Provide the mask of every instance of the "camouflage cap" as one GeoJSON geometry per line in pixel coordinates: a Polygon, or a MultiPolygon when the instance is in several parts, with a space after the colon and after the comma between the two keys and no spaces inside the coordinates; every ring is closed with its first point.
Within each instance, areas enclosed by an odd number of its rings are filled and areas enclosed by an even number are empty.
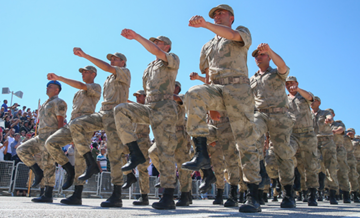
{"type": "Polygon", "coordinates": [[[360,139],[360,135],[355,135],[355,138],[360,139]]]}
{"type": "Polygon", "coordinates": [[[355,133],[355,129],[353,128],[348,128],[347,131],[351,131],[355,133]]]}
{"type": "Polygon", "coordinates": [[[125,61],[126,63],[127,61],[127,59],[125,55],[121,53],[117,52],[113,54],[108,54],[107,57],[108,60],[111,61],[112,56],[115,56],[125,61]]]}
{"type": "Polygon", "coordinates": [[[159,37],[154,38],[156,37],[152,37],[148,39],[153,42],[156,40],[158,40],[162,41],[167,44],[170,45],[171,48],[172,43],[170,39],[168,37],[162,36],[157,36],[159,37]]]}
{"type": "Polygon", "coordinates": [[[82,73],[82,71],[87,70],[93,71],[96,75],[97,73],[97,69],[94,67],[89,65],[83,68],[80,68],[79,71],[80,72],[82,73]]]}
{"type": "Polygon", "coordinates": [[[256,57],[258,52],[258,49],[255,49],[252,53],[252,57],[256,57]]]}
{"type": "Polygon", "coordinates": [[[329,108],[327,109],[326,110],[334,114],[334,110],[330,108],[329,108]]]}
{"type": "Polygon", "coordinates": [[[214,17],[214,12],[217,10],[221,9],[229,11],[234,17],[234,12],[232,8],[233,7],[228,6],[230,5],[222,4],[221,4],[213,8],[209,11],[209,17],[213,19],[214,17]]]}
{"type": "Polygon", "coordinates": [[[146,95],[146,94],[144,90],[139,90],[133,94],[133,96],[140,95],[146,95]]]}
{"type": "Polygon", "coordinates": [[[294,76],[290,76],[286,78],[286,82],[290,81],[294,81],[297,82],[297,78],[294,76]]]}
{"type": "Polygon", "coordinates": [[[175,85],[179,86],[181,89],[181,83],[179,81],[175,81],[175,85]]]}
{"type": "Polygon", "coordinates": [[[319,100],[317,101],[321,102],[321,100],[318,96],[314,96],[314,100],[319,100]]]}

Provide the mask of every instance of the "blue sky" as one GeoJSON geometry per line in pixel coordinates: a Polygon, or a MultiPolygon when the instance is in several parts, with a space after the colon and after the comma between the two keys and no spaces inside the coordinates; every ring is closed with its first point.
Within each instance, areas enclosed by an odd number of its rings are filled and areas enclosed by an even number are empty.
{"type": "MultiPolygon", "coordinates": [[[[0,9],[0,23],[1,27],[0,44],[1,87],[9,87],[11,91],[24,91],[23,100],[15,97],[13,101],[33,109],[37,107],[38,98],[43,103],[46,99],[46,74],[50,72],[73,79],[82,80],[78,68],[92,64],[86,60],[72,54],[73,47],[80,47],[87,53],[98,58],[105,60],[108,53],[120,52],[125,54],[128,60],[127,65],[132,75],[130,94],[142,88],[142,74],[148,63],[156,58],[149,53],[136,41],[123,38],[120,33],[123,28],[130,28],[147,38],[162,35],[168,36],[173,42],[172,51],[180,57],[180,67],[177,80],[181,82],[183,93],[191,87],[201,83],[196,81],[189,81],[190,72],[198,72],[200,48],[215,35],[206,29],[188,27],[188,20],[194,15],[203,15],[207,21],[213,22],[208,16],[209,9],[221,3],[232,5],[235,13],[234,28],[240,25],[248,27],[252,35],[253,43],[250,49],[250,53],[262,42],[269,43],[270,47],[282,57],[290,68],[290,74],[297,77],[301,88],[310,91],[322,99],[321,109],[334,108],[336,115],[335,119],[342,119],[347,128],[352,127],[360,133],[359,117],[355,115],[359,106],[359,82],[355,67],[359,58],[359,17],[360,1],[331,1],[319,0],[291,1],[287,0],[271,1],[212,1],[111,1],[2,1],[0,9]]],[[[77,90],[63,83],[63,90],[59,96],[68,103],[68,116],[70,116],[73,96],[77,90]]],[[[258,70],[254,60],[249,54],[248,63],[250,77],[258,70]]],[[[98,70],[98,77],[94,80],[102,86],[109,73],[98,70]]],[[[7,99],[10,103],[11,95],[0,95],[0,100],[7,99]]],[[[131,94],[129,100],[136,100],[131,94]]],[[[99,102],[97,109],[101,108],[99,102]]]]}

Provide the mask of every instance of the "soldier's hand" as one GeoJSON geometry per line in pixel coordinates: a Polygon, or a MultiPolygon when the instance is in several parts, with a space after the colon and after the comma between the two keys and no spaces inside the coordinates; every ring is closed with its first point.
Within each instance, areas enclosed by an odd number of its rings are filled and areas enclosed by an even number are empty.
{"type": "Polygon", "coordinates": [[[192,17],[191,17],[189,21],[189,24],[187,24],[191,27],[195,27],[196,28],[201,27],[205,27],[206,23],[205,19],[201,16],[197,15],[192,17]]]}
{"type": "Polygon", "coordinates": [[[47,75],[47,79],[50,80],[57,80],[60,78],[54,73],[48,73],[47,75]]]}
{"type": "Polygon", "coordinates": [[[84,57],[86,55],[82,50],[81,48],[76,47],[73,49],[74,55],[76,55],[80,57],[84,57]]]}
{"type": "Polygon", "coordinates": [[[210,114],[210,118],[215,121],[220,121],[220,117],[221,117],[220,113],[216,111],[210,111],[209,114],[210,114]]]}
{"type": "Polygon", "coordinates": [[[198,73],[194,72],[190,73],[190,80],[195,80],[199,79],[199,77],[198,73]]]}
{"type": "Polygon", "coordinates": [[[263,54],[261,53],[266,53],[266,54],[271,50],[268,44],[266,43],[260,43],[262,44],[258,45],[257,49],[259,52],[259,53],[263,54]]]}
{"type": "Polygon", "coordinates": [[[130,40],[135,39],[135,38],[137,34],[136,32],[130,29],[123,29],[121,33],[122,36],[130,40]]]}

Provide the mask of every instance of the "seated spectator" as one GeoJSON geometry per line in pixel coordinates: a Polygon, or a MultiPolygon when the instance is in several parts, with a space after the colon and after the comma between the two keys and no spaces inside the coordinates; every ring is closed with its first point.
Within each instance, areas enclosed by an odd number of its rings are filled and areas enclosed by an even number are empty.
{"type": "Polygon", "coordinates": [[[29,126],[29,122],[28,121],[24,121],[20,126],[20,132],[25,131],[25,133],[29,132],[30,130],[29,126]]]}
{"type": "Polygon", "coordinates": [[[34,134],[32,132],[28,132],[27,134],[26,132],[26,138],[21,142],[23,143],[32,138],[32,134],[34,134]]]}
{"type": "Polygon", "coordinates": [[[20,118],[21,121],[23,122],[28,120],[27,113],[25,112],[23,112],[22,116],[20,118]]]}
{"type": "Polygon", "coordinates": [[[22,143],[26,137],[26,133],[23,129],[20,133],[20,139],[22,143]]]}
{"type": "Polygon", "coordinates": [[[5,128],[9,128],[10,129],[11,128],[11,124],[10,117],[9,115],[5,115],[4,118],[5,124],[5,128]]]}
{"type": "Polygon", "coordinates": [[[20,131],[20,124],[21,120],[17,118],[15,119],[13,119],[11,123],[11,129],[12,127],[15,131],[15,133],[19,133],[20,131]]]}
{"type": "Polygon", "coordinates": [[[11,160],[15,161],[15,165],[19,162],[21,161],[19,157],[18,156],[16,151],[17,147],[21,145],[20,135],[19,133],[15,133],[14,137],[14,141],[13,141],[10,146],[11,148],[11,152],[12,150],[11,155],[12,155],[11,160]]]}
{"type": "Polygon", "coordinates": [[[5,115],[5,111],[4,107],[1,107],[0,113],[0,117],[2,120],[5,115]]]}
{"type": "Polygon", "coordinates": [[[106,153],[106,149],[105,148],[101,148],[100,150],[100,154],[98,155],[96,160],[97,160],[98,165],[100,169],[100,172],[107,171],[107,159],[105,153],[106,153]]]}

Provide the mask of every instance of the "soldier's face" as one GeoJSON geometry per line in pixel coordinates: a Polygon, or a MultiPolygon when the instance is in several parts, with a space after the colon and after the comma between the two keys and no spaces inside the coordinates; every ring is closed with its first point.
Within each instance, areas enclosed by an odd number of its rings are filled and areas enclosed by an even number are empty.
{"type": "Polygon", "coordinates": [[[80,73],[82,73],[82,78],[85,83],[89,83],[94,79],[95,75],[95,73],[93,71],[89,70],[84,70],[80,73]]]}
{"type": "Polygon", "coordinates": [[[59,89],[58,85],[53,84],[49,84],[47,87],[47,89],[46,94],[50,97],[52,97],[58,94],[59,90],[59,89]]]}
{"type": "Polygon", "coordinates": [[[294,86],[298,86],[298,82],[294,81],[287,81],[286,84],[286,88],[290,94],[291,91],[290,90],[290,87],[294,86]]]}
{"type": "Polygon", "coordinates": [[[257,55],[256,54],[255,61],[257,65],[257,66],[261,66],[263,64],[269,64],[270,60],[270,58],[268,54],[262,53],[257,55]]]}
{"type": "Polygon", "coordinates": [[[136,99],[137,103],[141,104],[145,104],[145,101],[146,95],[136,95],[136,99]]]}
{"type": "Polygon", "coordinates": [[[314,109],[315,109],[319,108],[320,102],[321,101],[315,100],[311,103],[311,108],[314,109]]]}
{"type": "Polygon", "coordinates": [[[159,40],[155,40],[153,43],[157,45],[157,47],[158,47],[163,51],[168,52],[169,48],[169,45],[165,44],[165,42],[159,40]]]}
{"type": "Polygon", "coordinates": [[[175,88],[174,92],[175,94],[179,94],[180,90],[180,87],[176,85],[175,88]]]}
{"type": "Polygon", "coordinates": [[[220,9],[219,9],[214,12],[214,23],[216,24],[220,24],[228,26],[232,26],[231,25],[234,20],[234,16],[232,16],[230,12],[226,10],[220,9]]]}
{"type": "Polygon", "coordinates": [[[125,60],[124,62],[121,58],[114,56],[112,56],[111,59],[111,66],[124,67],[125,65],[125,60]]]}

